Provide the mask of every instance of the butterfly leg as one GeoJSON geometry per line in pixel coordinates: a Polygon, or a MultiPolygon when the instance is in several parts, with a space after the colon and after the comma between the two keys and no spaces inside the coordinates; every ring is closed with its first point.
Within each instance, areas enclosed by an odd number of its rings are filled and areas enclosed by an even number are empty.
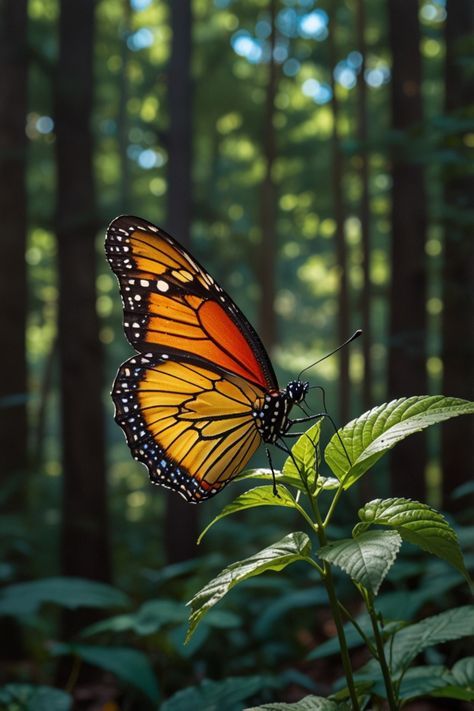
{"type": "Polygon", "coordinates": [[[305,417],[297,418],[289,420],[289,421],[291,425],[296,423],[309,422],[319,418],[325,417],[329,417],[327,413],[326,412],[323,412],[307,416],[305,417]]]}
{"type": "Polygon", "coordinates": [[[270,468],[272,473],[273,481],[273,493],[275,497],[281,498],[277,490],[275,472],[269,448],[266,448],[266,453],[270,468]]]}
{"type": "MultiPolygon", "coordinates": [[[[295,424],[311,421],[315,419],[322,418],[327,418],[330,422],[342,448],[344,452],[346,459],[352,467],[352,462],[350,458],[346,448],[339,433],[335,422],[329,413],[325,412],[321,412],[314,415],[302,418],[297,418],[289,421],[289,427],[295,424]]],[[[301,433],[292,433],[286,432],[284,437],[292,437],[301,436],[301,433]]]]}

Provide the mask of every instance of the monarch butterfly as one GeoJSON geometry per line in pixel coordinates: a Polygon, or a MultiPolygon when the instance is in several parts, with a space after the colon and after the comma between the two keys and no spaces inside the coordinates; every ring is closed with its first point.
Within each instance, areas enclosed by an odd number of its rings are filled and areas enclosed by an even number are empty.
{"type": "Polygon", "coordinates": [[[294,423],[309,418],[289,419],[293,405],[302,403],[308,391],[309,383],[296,379],[280,390],[271,362],[258,335],[231,298],[181,245],[163,230],[138,217],[120,215],[107,228],[105,248],[107,259],[119,282],[124,310],[124,330],[127,338],[138,353],[120,366],[113,386],[112,397],[116,408],[115,419],[122,428],[134,458],[147,466],[152,482],[179,492],[188,502],[198,503],[216,494],[240,472],[261,443],[276,443],[294,423]]]}

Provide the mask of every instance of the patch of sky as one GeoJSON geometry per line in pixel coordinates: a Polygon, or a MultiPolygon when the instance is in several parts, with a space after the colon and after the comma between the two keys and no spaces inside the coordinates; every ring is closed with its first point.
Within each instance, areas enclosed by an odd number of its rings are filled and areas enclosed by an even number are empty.
{"type": "Polygon", "coordinates": [[[256,36],[260,39],[265,39],[269,37],[271,33],[271,23],[267,20],[263,19],[256,22],[255,31],[256,36]]]}
{"type": "Polygon", "coordinates": [[[300,63],[296,58],[291,58],[284,62],[283,69],[283,73],[289,77],[293,77],[297,75],[301,67],[300,63]]]}
{"type": "Polygon", "coordinates": [[[130,4],[133,10],[138,11],[144,10],[144,9],[148,8],[151,4],[152,0],[130,0],[130,4]]]}
{"type": "Polygon", "coordinates": [[[302,85],[302,92],[307,96],[313,99],[314,102],[321,105],[330,101],[332,97],[332,92],[330,87],[327,83],[322,83],[313,78],[308,78],[302,85]]]}
{"type": "Polygon", "coordinates": [[[54,122],[52,118],[48,116],[44,115],[39,117],[36,121],[35,126],[37,130],[40,134],[48,134],[52,132],[54,128],[54,122]]]}
{"type": "Polygon", "coordinates": [[[295,6],[299,6],[306,9],[311,7],[315,4],[315,0],[284,0],[284,4],[291,7],[295,6]]]}
{"type": "Polygon", "coordinates": [[[361,53],[357,51],[351,51],[348,55],[346,61],[347,65],[351,68],[355,70],[359,70],[362,65],[363,57],[361,53]]]}
{"type": "Polygon", "coordinates": [[[224,9],[230,6],[232,2],[232,0],[214,0],[214,5],[218,8],[220,9],[224,9]]]}
{"type": "Polygon", "coordinates": [[[132,51],[138,51],[145,48],[149,47],[153,44],[154,38],[152,31],[148,28],[143,27],[145,28],[141,28],[129,36],[127,40],[127,44],[128,48],[132,51]]]}
{"type": "Polygon", "coordinates": [[[367,84],[373,88],[378,88],[382,86],[390,81],[390,70],[388,66],[384,64],[380,64],[375,67],[366,70],[364,76],[367,84]]]}
{"type": "Polygon", "coordinates": [[[245,58],[251,63],[257,63],[262,60],[263,52],[262,47],[259,41],[250,35],[250,33],[244,30],[240,30],[234,34],[231,39],[231,44],[236,54],[245,58]]]}
{"type": "Polygon", "coordinates": [[[137,161],[140,167],[148,170],[155,167],[161,167],[164,162],[163,156],[152,149],[148,148],[143,150],[138,154],[137,161]]]}
{"type": "Polygon", "coordinates": [[[273,53],[273,57],[276,63],[282,64],[288,57],[288,41],[284,38],[278,38],[273,53]]]}
{"type": "Polygon", "coordinates": [[[337,82],[342,86],[347,89],[351,89],[355,86],[357,81],[357,77],[356,73],[353,68],[350,67],[345,60],[339,62],[334,69],[334,77],[337,82]]]}
{"type": "Polygon", "coordinates": [[[294,8],[286,8],[279,12],[276,19],[276,24],[279,31],[286,37],[297,37],[298,35],[299,18],[298,14],[294,8]]]}
{"type": "Polygon", "coordinates": [[[324,39],[328,36],[328,16],[326,12],[320,9],[317,9],[303,15],[299,18],[298,28],[298,32],[301,37],[315,39],[320,41],[324,39]]]}
{"type": "Polygon", "coordinates": [[[134,144],[130,144],[127,148],[127,155],[130,159],[135,160],[137,160],[140,154],[143,150],[143,149],[140,145],[134,144]]]}
{"type": "Polygon", "coordinates": [[[422,20],[429,22],[441,22],[445,20],[446,16],[445,3],[441,2],[429,2],[424,4],[421,8],[420,13],[422,20]]]}

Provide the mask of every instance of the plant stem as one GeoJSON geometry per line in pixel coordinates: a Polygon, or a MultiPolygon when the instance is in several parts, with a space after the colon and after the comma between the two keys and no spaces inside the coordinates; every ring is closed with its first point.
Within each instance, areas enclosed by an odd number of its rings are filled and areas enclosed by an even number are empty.
{"type": "Polygon", "coordinates": [[[390,711],[398,711],[399,705],[395,693],[390,672],[385,655],[384,644],[373,602],[373,596],[368,590],[364,596],[367,608],[372,624],[377,651],[377,656],[383,675],[390,711]]]}
{"type": "Polygon", "coordinates": [[[310,526],[314,532],[318,533],[317,527],[314,523],[311,518],[304,509],[301,505],[296,502],[296,508],[298,511],[310,526]]]}
{"type": "Polygon", "coordinates": [[[368,648],[372,656],[376,659],[378,659],[377,651],[374,647],[371,641],[353,616],[341,602],[339,602],[339,607],[348,620],[353,626],[364,641],[368,648]]]}
{"type": "Polygon", "coordinates": [[[82,659],[77,655],[73,655],[73,663],[72,668],[65,686],[65,691],[71,694],[77,682],[82,664],[82,659]]]}
{"type": "Polygon", "coordinates": [[[335,508],[342,493],[344,489],[342,484],[340,484],[333,498],[323,524],[325,528],[331,520],[332,516],[335,508]]]}
{"type": "MultiPolygon", "coordinates": [[[[334,584],[331,567],[325,560],[323,567],[324,573],[323,578],[336,628],[340,647],[342,661],[352,705],[353,711],[360,711],[358,699],[353,677],[350,657],[343,627],[343,623],[334,584]]],[[[327,545],[327,540],[323,524],[317,503],[310,497],[311,504],[316,520],[318,527],[318,537],[321,546],[327,545]]]]}

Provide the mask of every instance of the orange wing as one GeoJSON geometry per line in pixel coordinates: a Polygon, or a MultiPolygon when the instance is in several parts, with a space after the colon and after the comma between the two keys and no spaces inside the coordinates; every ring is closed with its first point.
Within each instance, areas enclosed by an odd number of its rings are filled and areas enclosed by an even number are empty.
{"type": "Polygon", "coordinates": [[[120,216],[112,222],[107,230],[106,252],[109,263],[119,280],[124,307],[124,330],[129,341],[139,351],[190,357],[244,378],[265,389],[273,390],[278,388],[273,368],[258,335],[232,300],[187,251],[161,229],[137,217],[120,216]]]}
{"type": "Polygon", "coordinates": [[[197,503],[216,494],[241,471],[262,441],[254,423],[253,408],[263,404],[264,393],[262,389],[235,375],[226,375],[192,363],[150,353],[132,358],[123,364],[119,370],[112,393],[116,408],[116,420],[124,430],[134,457],[148,467],[151,481],[177,491],[189,502],[197,503]]]}

